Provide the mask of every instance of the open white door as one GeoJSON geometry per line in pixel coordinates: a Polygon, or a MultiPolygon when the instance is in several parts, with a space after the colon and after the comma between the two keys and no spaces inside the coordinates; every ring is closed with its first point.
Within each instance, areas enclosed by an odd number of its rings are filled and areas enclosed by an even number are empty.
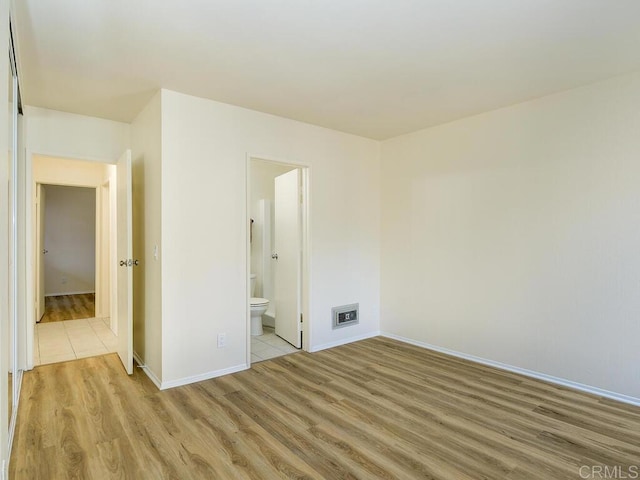
{"type": "Polygon", "coordinates": [[[36,186],[36,273],[36,313],[35,318],[37,323],[41,320],[45,312],[45,295],[44,288],[45,284],[44,265],[44,255],[46,254],[44,238],[45,222],[45,194],[46,190],[42,184],[38,183],[36,186]]]}
{"type": "Polygon", "coordinates": [[[131,162],[131,151],[127,150],[118,161],[117,166],[117,260],[118,264],[117,285],[117,308],[118,354],[128,374],[133,374],[133,270],[134,264],[132,248],[132,185],[131,162]]]}
{"type": "Polygon", "coordinates": [[[297,348],[301,348],[301,303],[300,299],[301,271],[301,244],[302,234],[300,169],[295,169],[275,178],[274,228],[275,252],[274,258],[275,278],[276,324],[275,333],[282,338],[297,348]]]}

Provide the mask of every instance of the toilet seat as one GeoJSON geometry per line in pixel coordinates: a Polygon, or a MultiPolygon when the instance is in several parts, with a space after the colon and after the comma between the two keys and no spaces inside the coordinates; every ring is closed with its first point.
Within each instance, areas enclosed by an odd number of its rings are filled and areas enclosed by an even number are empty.
{"type": "Polygon", "coordinates": [[[250,300],[250,305],[253,306],[263,306],[268,304],[269,300],[264,298],[256,297],[252,297],[250,300]]]}

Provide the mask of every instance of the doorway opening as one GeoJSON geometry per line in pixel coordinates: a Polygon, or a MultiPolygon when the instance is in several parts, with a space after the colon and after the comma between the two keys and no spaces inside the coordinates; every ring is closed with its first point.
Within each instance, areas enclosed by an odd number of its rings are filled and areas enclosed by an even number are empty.
{"type": "Polygon", "coordinates": [[[308,287],[309,283],[308,240],[309,218],[308,205],[309,191],[309,167],[302,165],[249,156],[247,163],[247,218],[248,226],[247,245],[248,273],[247,316],[249,337],[248,342],[249,362],[254,363],[307,349],[309,344],[309,302],[308,287]]]}
{"type": "Polygon", "coordinates": [[[42,265],[38,270],[38,286],[37,319],[38,323],[49,323],[69,320],[95,317],[96,269],[96,220],[96,188],[78,187],[40,184],[36,188],[36,237],[39,242],[37,249],[42,265]]]}
{"type": "MultiPolygon", "coordinates": [[[[26,165],[25,200],[32,208],[27,208],[26,235],[26,306],[26,356],[27,370],[41,363],[51,363],[113,352],[117,352],[128,374],[133,374],[132,270],[139,262],[132,258],[132,200],[131,153],[128,149],[115,164],[96,161],[49,156],[26,151],[26,165]],[[49,186],[91,191],[95,202],[94,239],[95,296],[93,317],[50,322],[41,322],[45,312],[45,256],[54,252],[45,244],[47,199],[49,186]],[[58,329],[54,339],[43,341],[43,329],[58,329]],[[46,353],[42,349],[49,340],[51,344],[46,353]],[[72,337],[82,341],[76,348],[72,337]],[[53,358],[45,362],[45,355],[53,358]]],[[[68,272],[57,272],[53,279],[59,286],[69,284],[75,276],[68,272]]]]}
{"type": "Polygon", "coordinates": [[[28,239],[31,245],[27,247],[31,257],[31,289],[27,289],[27,304],[34,306],[27,311],[27,353],[29,366],[34,366],[117,352],[118,338],[112,313],[115,297],[112,265],[115,261],[115,166],[98,162],[29,154],[29,174],[27,197],[31,203],[28,239]]]}
{"type": "Polygon", "coordinates": [[[109,264],[110,205],[108,199],[109,181],[98,187],[83,187],[37,183],[35,189],[36,297],[36,314],[34,364],[40,365],[116,352],[117,338],[111,328],[109,307],[111,301],[103,301],[103,296],[110,300],[109,269],[99,268],[102,263],[109,264]]]}

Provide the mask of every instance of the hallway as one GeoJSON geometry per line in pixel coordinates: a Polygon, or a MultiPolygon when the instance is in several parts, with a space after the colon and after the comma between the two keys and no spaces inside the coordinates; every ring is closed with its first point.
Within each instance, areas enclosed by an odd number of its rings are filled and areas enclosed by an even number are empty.
{"type": "Polygon", "coordinates": [[[45,297],[45,313],[39,323],[41,324],[69,320],[91,318],[95,316],[95,293],[87,293],[85,294],[63,295],[45,297]]]}

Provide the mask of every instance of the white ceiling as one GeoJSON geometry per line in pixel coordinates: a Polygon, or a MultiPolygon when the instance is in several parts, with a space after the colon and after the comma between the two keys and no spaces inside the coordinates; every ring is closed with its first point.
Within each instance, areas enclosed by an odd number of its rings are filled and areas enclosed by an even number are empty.
{"type": "Polygon", "coordinates": [[[17,0],[15,16],[23,98],[25,104],[130,122],[159,87],[208,98],[372,138],[383,139],[640,69],[640,0],[132,0],[17,0]]]}

